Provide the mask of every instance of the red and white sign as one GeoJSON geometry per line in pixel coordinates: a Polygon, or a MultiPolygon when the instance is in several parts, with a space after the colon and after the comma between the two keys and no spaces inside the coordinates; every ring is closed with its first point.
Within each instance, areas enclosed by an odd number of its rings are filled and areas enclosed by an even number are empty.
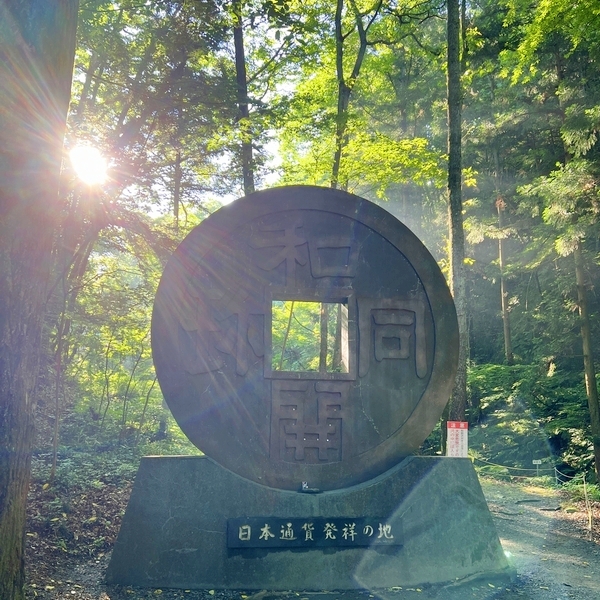
{"type": "Polygon", "coordinates": [[[459,421],[447,421],[447,457],[468,457],[468,423],[459,421]]]}

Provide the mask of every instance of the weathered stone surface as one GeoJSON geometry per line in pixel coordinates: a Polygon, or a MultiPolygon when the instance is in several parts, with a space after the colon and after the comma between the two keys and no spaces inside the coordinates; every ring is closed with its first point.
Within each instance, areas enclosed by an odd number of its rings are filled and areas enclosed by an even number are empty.
{"type": "Polygon", "coordinates": [[[143,459],[107,574],[108,583],[154,587],[238,589],[301,590],[367,589],[436,584],[479,576],[509,578],[513,573],[506,560],[473,467],[468,459],[410,457],[383,476],[345,490],[314,494],[302,494],[265,487],[238,476],[203,457],[149,457],[143,459]],[[263,515],[285,518],[386,516],[391,532],[402,527],[403,545],[380,548],[272,549],[228,550],[226,540],[228,519],[263,515]]]}
{"type": "Polygon", "coordinates": [[[338,190],[305,186],[266,190],[241,199],[211,215],[185,239],[167,265],[156,297],[152,328],[153,355],[161,388],[175,419],[192,442],[221,465],[250,480],[279,489],[298,490],[303,484],[322,490],[339,489],[375,478],[415,451],[435,426],[450,394],[456,368],[458,333],[453,302],[439,267],[420,241],[387,211],[365,200],[338,190]],[[326,302],[340,307],[345,349],[343,370],[285,371],[274,362],[272,343],[272,302],[279,300],[326,302]]]}

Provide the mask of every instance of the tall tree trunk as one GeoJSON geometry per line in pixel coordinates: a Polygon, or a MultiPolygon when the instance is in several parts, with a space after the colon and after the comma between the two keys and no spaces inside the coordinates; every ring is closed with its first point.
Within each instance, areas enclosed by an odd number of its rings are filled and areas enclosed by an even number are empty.
{"type": "MultiPolygon", "coordinates": [[[[148,45],[145,50],[143,57],[137,66],[135,77],[131,83],[131,87],[129,93],[124,102],[115,127],[115,131],[120,135],[124,135],[125,123],[126,119],[131,108],[135,103],[139,94],[140,81],[142,81],[154,55],[156,50],[157,40],[161,38],[164,32],[162,29],[153,32],[148,45]]],[[[121,144],[125,145],[130,140],[126,140],[121,144]]]]}
{"type": "Polygon", "coordinates": [[[283,365],[286,347],[290,332],[293,317],[294,307],[295,301],[291,301],[290,306],[290,310],[286,329],[282,345],[280,358],[278,368],[280,371],[283,370],[283,365]]]}
{"type": "Polygon", "coordinates": [[[327,303],[320,303],[320,341],[319,364],[319,372],[324,374],[327,370],[327,361],[328,339],[328,314],[329,312],[327,303]]]}
{"type": "MultiPolygon", "coordinates": [[[[505,352],[505,360],[508,365],[512,365],[514,361],[512,346],[512,341],[510,323],[510,318],[508,306],[508,293],[506,285],[505,269],[504,242],[503,237],[498,237],[498,249],[500,276],[501,306],[501,311],[503,324],[503,328],[505,352]]],[[[503,212],[506,206],[502,198],[498,195],[496,202],[498,214],[498,227],[500,231],[500,236],[502,236],[503,222],[503,212]]]]}
{"type": "Polygon", "coordinates": [[[97,67],[102,61],[94,51],[90,57],[82,91],[78,102],[74,112],[75,112],[74,121],[78,124],[82,123],[84,114],[85,112],[93,78],[97,67]]]}
{"type": "Polygon", "coordinates": [[[448,14],[447,34],[448,40],[447,71],[448,117],[448,152],[449,156],[448,173],[449,216],[450,232],[450,281],[458,318],[459,332],[459,361],[457,374],[450,402],[449,420],[464,420],[467,402],[466,383],[467,362],[469,354],[469,346],[465,273],[464,267],[465,249],[461,185],[461,121],[462,98],[461,87],[460,32],[460,0],[448,0],[447,6],[448,14]]]}
{"type": "MultiPolygon", "coordinates": [[[[596,375],[593,352],[592,339],[585,282],[585,270],[581,240],[577,240],[574,252],[574,256],[580,323],[584,364],[584,375],[590,422],[594,454],[594,467],[597,480],[600,484],[600,404],[598,394],[596,375]]],[[[554,56],[557,81],[560,85],[564,78],[564,70],[563,57],[557,52],[554,56]]],[[[563,102],[563,97],[557,94],[562,122],[564,125],[566,118],[566,112],[563,102]]],[[[563,164],[568,165],[572,156],[566,143],[563,147],[564,155],[563,164]]]]}
{"type": "Polygon", "coordinates": [[[243,33],[242,0],[236,0],[233,5],[233,12],[235,21],[233,33],[234,39],[237,96],[241,137],[242,170],[244,193],[249,194],[255,192],[254,167],[252,141],[252,134],[250,124],[249,99],[248,99],[247,76],[243,33]]]}
{"type": "Polygon", "coordinates": [[[343,147],[345,142],[349,102],[351,91],[345,80],[343,63],[344,55],[344,42],[345,38],[342,29],[342,18],[343,14],[344,0],[337,0],[336,4],[335,21],[336,68],[338,90],[336,119],[335,146],[330,187],[336,189],[339,182],[339,172],[343,147]]]}
{"type": "MultiPolygon", "coordinates": [[[[500,184],[501,180],[500,159],[498,149],[498,141],[496,140],[493,147],[494,167],[494,176],[496,200],[495,204],[498,214],[498,227],[499,231],[498,246],[498,251],[500,275],[501,305],[501,312],[503,324],[503,329],[505,352],[505,360],[508,365],[512,365],[514,361],[512,346],[512,341],[510,323],[510,317],[508,307],[508,293],[506,285],[505,270],[505,259],[504,252],[505,248],[503,234],[503,215],[506,205],[501,195],[500,184]]],[[[492,98],[493,96],[493,79],[492,82],[492,98]]]]}
{"type": "Polygon", "coordinates": [[[25,508],[30,472],[35,391],[43,315],[50,270],[53,235],[61,209],[58,194],[62,144],[72,76],[78,4],[77,0],[47,0],[41,3],[30,0],[0,0],[0,146],[2,150],[0,157],[0,599],[23,599],[24,566],[25,508]]]}
{"type": "Polygon", "coordinates": [[[344,55],[345,49],[344,45],[348,35],[343,32],[342,23],[344,8],[344,0],[336,0],[335,18],[336,72],[338,89],[335,140],[335,146],[330,187],[336,189],[339,184],[341,161],[344,147],[348,144],[348,112],[352,90],[358,78],[365,56],[368,44],[368,30],[377,18],[382,5],[381,1],[376,2],[372,8],[372,14],[365,27],[363,20],[364,15],[359,10],[355,0],[348,0],[354,16],[355,25],[359,38],[359,44],[351,74],[346,78],[344,71],[344,55]]]}
{"type": "Polygon", "coordinates": [[[336,326],[335,331],[335,337],[333,342],[332,371],[341,371],[342,367],[342,333],[343,329],[342,324],[342,304],[338,303],[334,308],[335,312],[335,322],[336,326]]]}
{"type": "Polygon", "coordinates": [[[181,149],[179,145],[179,139],[177,143],[174,171],[174,181],[173,204],[173,210],[175,226],[175,232],[179,233],[179,214],[181,198],[182,168],[182,162],[181,149]]]}
{"type": "Polygon", "coordinates": [[[52,313],[52,305],[59,308],[56,315],[56,334],[51,349],[54,355],[55,375],[55,409],[53,439],[52,464],[49,479],[53,480],[56,474],[61,412],[61,396],[64,403],[64,377],[65,367],[69,362],[69,346],[68,342],[73,313],[83,277],[87,268],[90,256],[102,226],[94,220],[95,211],[85,214],[79,203],[73,202],[57,236],[58,241],[54,261],[54,271],[59,274],[58,278],[50,288],[47,297],[46,320],[52,313]],[[84,215],[91,219],[90,230],[84,238],[81,233],[82,224],[77,222],[77,218],[83,221],[84,215]]]}
{"type": "Polygon", "coordinates": [[[594,452],[594,458],[596,478],[600,483],[600,410],[592,345],[591,332],[587,301],[587,295],[585,287],[585,276],[582,253],[581,243],[577,242],[574,253],[578,299],[578,307],[581,323],[581,330],[583,350],[585,381],[588,403],[594,452]]]}

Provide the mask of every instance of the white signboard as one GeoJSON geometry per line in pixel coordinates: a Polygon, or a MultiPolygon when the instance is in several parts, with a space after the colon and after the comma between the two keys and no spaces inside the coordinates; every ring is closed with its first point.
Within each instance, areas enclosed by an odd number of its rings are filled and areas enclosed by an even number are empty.
{"type": "Polygon", "coordinates": [[[468,457],[468,423],[460,421],[447,421],[447,457],[468,457]]]}

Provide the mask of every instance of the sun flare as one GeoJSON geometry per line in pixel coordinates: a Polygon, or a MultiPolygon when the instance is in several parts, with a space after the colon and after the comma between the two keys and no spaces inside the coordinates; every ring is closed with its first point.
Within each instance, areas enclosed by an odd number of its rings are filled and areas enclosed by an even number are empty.
{"type": "Polygon", "coordinates": [[[93,185],[100,184],[106,181],[108,164],[106,160],[97,148],[91,146],[81,145],[76,145],[69,153],[72,166],[80,180],[89,185],[93,185]]]}

